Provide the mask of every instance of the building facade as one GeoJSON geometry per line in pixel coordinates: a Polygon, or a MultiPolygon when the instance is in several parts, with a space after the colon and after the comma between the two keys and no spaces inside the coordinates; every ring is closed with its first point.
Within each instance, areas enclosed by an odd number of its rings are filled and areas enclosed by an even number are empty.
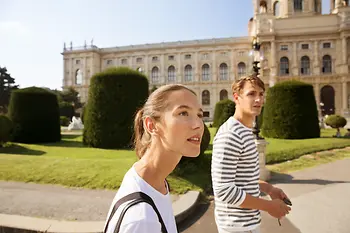
{"type": "Polygon", "coordinates": [[[260,54],[260,76],[264,81],[267,88],[278,82],[291,79],[296,79],[313,84],[320,115],[339,114],[349,117],[350,101],[350,83],[349,64],[350,46],[349,42],[350,30],[350,11],[349,0],[331,0],[331,10],[329,14],[322,14],[322,0],[253,0],[254,10],[254,15],[248,23],[248,37],[217,38],[206,40],[198,40],[136,45],[106,48],[99,48],[92,43],[81,47],[65,46],[63,52],[64,68],[63,89],[73,86],[80,93],[81,101],[85,103],[88,99],[88,90],[91,76],[113,66],[126,66],[144,73],[148,77],[151,88],[170,83],[182,83],[189,87],[196,92],[205,112],[205,116],[208,120],[212,119],[216,102],[226,98],[232,99],[230,88],[232,82],[242,76],[251,73],[253,60],[252,45],[253,39],[258,40],[261,45],[260,54]]]}

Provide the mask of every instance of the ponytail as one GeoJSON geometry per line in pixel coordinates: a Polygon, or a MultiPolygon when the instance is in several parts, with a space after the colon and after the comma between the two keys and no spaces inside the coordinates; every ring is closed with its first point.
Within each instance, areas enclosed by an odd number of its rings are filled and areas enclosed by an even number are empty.
{"type": "Polygon", "coordinates": [[[143,145],[142,139],[145,132],[143,124],[143,119],[144,107],[137,112],[137,113],[135,117],[134,124],[134,143],[136,154],[140,159],[146,150],[145,145],[143,145]]]}

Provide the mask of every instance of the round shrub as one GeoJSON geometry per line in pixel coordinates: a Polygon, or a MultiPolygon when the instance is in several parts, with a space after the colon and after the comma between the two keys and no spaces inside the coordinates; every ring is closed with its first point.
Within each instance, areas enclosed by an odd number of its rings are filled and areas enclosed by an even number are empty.
{"type": "Polygon", "coordinates": [[[201,143],[200,148],[200,155],[204,154],[204,153],[207,149],[209,145],[211,138],[210,132],[207,126],[206,125],[205,123],[204,126],[204,132],[203,134],[201,143]]]}
{"type": "Polygon", "coordinates": [[[73,105],[67,102],[60,102],[59,105],[60,112],[60,116],[64,116],[68,118],[70,120],[71,120],[75,113],[75,111],[73,105]]]}
{"type": "Polygon", "coordinates": [[[60,118],[58,101],[56,95],[50,91],[41,88],[33,87],[26,88],[12,91],[9,107],[9,111],[8,115],[14,124],[13,137],[13,141],[25,143],[36,143],[55,142],[60,141],[61,137],[60,130],[60,118]]]}
{"type": "Polygon", "coordinates": [[[320,130],[318,122],[318,114],[316,102],[312,85],[299,81],[293,80],[279,83],[269,89],[267,93],[263,116],[263,120],[262,133],[264,137],[287,139],[295,139],[316,138],[320,137],[320,130]]]}
{"type": "Polygon", "coordinates": [[[228,118],[234,114],[235,110],[235,104],[232,100],[228,99],[224,99],[226,100],[222,100],[216,103],[214,112],[213,127],[220,127],[228,118]]]}
{"type": "Polygon", "coordinates": [[[70,122],[68,118],[65,116],[60,116],[60,125],[63,126],[68,126],[70,122]]]}
{"type": "Polygon", "coordinates": [[[112,149],[125,148],[131,148],[132,144],[133,128],[133,123],[136,112],[145,102],[148,96],[149,86],[147,78],[140,72],[124,67],[110,68],[103,72],[94,75],[91,80],[87,105],[85,106],[83,139],[83,143],[89,146],[100,148],[112,149]]]}
{"type": "Polygon", "coordinates": [[[343,117],[339,115],[329,115],[325,120],[325,124],[333,128],[342,128],[347,124],[347,120],[343,117]]]}
{"type": "Polygon", "coordinates": [[[0,115],[0,147],[7,142],[10,141],[11,133],[13,128],[13,124],[11,120],[5,115],[0,115]]]}

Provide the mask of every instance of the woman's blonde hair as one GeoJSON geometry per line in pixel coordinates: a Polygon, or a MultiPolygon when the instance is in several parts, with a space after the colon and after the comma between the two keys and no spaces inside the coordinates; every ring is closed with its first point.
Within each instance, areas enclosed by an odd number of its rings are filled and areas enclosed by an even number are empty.
{"type": "Polygon", "coordinates": [[[146,151],[149,146],[151,142],[151,136],[145,129],[144,120],[146,117],[150,117],[156,121],[160,119],[162,111],[167,107],[169,102],[168,97],[171,92],[182,90],[187,90],[196,95],[195,92],[183,85],[179,84],[171,84],[162,86],[157,89],[152,93],[151,93],[143,107],[138,111],[135,117],[134,124],[134,145],[137,156],[141,158],[146,151]]]}

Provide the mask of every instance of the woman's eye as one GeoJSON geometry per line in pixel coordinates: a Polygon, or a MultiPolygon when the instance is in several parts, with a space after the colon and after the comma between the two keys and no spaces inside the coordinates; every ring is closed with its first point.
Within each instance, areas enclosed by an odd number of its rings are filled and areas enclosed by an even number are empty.
{"type": "Polygon", "coordinates": [[[200,118],[203,118],[203,114],[198,114],[199,119],[200,118]]]}
{"type": "Polygon", "coordinates": [[[184,116],[188,116],[188,112],[186,111],[182,112],[178,115],[184,116]]]}

